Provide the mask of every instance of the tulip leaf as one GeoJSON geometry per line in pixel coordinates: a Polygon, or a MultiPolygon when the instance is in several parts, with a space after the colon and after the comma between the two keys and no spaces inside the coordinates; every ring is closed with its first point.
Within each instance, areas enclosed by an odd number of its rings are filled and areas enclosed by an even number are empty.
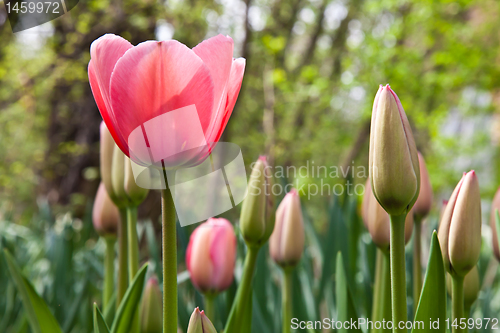
{"type": "Polygon", "coordinates": [[[30,325],[33,333],[63,333],[58,323],[45,302],[37,293],[32,285],[22,274],[18,266],[11,255],[7,250],[4,250],[4,254],[11,277],[18,290],[20,296],[30,325]]]}
{"type": "Polygon", "coordinates": [[[446,332],[446,327],[445,323],[446,317],[446,302],[447,298],[446,291],[446,274],[443,262],[442,254],[436,230],[433,232],[427,271],[414,322],[424,322],[417,328],[416,324],[411,332],[446,332]],[[434,327],[430,327],[431,321],[437,325],[434,327]]]}
{"type": "Polygon", "coordinates": [[[143,292],[143,288],[148,265],[146,262],[136,275],[133,280],[126,292],[124,297],[116,313],[110,332],[113,333],[126,333],[130,332],[130,327],[134,318],[134,314],[137,310],[143,292]]]}
{"type": "MultiPolygon", "coordinates": [[[[338,252],[336,262],[335,282],[336,302],[337,316],[337,320],[342,322],[351,321],[351,319],[356,322],[358,321],[358,318],[354,304],[352,294],[349,288],[347,277],[344,266],[344,263],[341,252],[338,252]]],[[[363,332],[359,326],[355,328],[353,326],[349,329],[344,327],[338,330],[339,333],[354,331],[363,332]]]]}
{"type": "Polygon", "coordinates": [[[93,316],[94,316],[93,320],[94,324],[94,333],[109,333],[109,329],[103,317],[103,316],[96,303],[94,303],[94,311],[93,316]]]}

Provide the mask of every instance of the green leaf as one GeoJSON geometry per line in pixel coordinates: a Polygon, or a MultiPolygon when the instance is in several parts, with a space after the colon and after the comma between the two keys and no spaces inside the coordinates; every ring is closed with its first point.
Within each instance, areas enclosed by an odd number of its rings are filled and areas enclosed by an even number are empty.
{"type": "MultiPolygon", "coordinates": [[[[336,296],[337,321],[341,321],[343,322],[352,320],[357,322],[358,318],[354,304],[351,291],[348,284],[343,261],[342,254],[338,251],[336,262],[336,282],[335,286],[336,296]]],[[[347,329],[342,327],[338,332],[347,332],[354,331],[363,332],[359,326],[356,328],[347,329]]]]}
{"type": "Polygon", "coordinates": [[[103,317],[101,312],[98,307],[96,303],[94,303],[94,333],[109,333],[109,329],[103,317]]]}
{"type": "Polygon", "coordinates": [[[423,322],[423,326],[421,325],[418,329],[416,325],[411,332],[427,332],[432,331],[437,333],[442,332],[446,332],[446,327],[445,323],[446,317],[446,302],[447,298],[446,291],[446,274],[443,262],[442,254],[436,230],[433,232],[427,271],[414,322],[423,322]],[[430,327],[430,320],[435,321],[439,320],[439,328],[434,329],[430,327]]]}
{"type": "Polygon", "coordinates": [[[4,250],[4,256],[6,260],[11,277],[18,290],[30,325],[33,333],[62,333],[62,330],[45,302],[36,292],[34,288],[31,284],[22,274],[19,267],[18,267],[13,258],[7,250],[4,250]]]}
{"type": "Polygon", "coordinates": [[[114,319],[116,306],[116,302],[117,294],[116,290],[115,290],[112,295],[109,301],[109,302],[104,309],[103,317],[104,317],[106,323],[112,323],[114,319]]]}
{"type": "Polygon", "coordinates": [[[123,299],[118,309],[110,331],[112,333],[127,333],[130,331],[130,327],[134,318],[134,313],[137,311],[143,291],[143,288],[148,265],[146,262],[139,271],[134,278],[131,284],[127,290],[123,299]]]}

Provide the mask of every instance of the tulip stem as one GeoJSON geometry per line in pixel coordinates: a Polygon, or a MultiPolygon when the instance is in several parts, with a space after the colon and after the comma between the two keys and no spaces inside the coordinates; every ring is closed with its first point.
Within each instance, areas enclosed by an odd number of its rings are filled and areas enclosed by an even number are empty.
{"type": "Polygon", "coordinates": [[[168,188],[161,191],[162,197],[162,232],[163,288],[163,333],[177,333],[178,308],[177,307],[177,252],[176,229],[176,217],[175,208],[170,190],[168,188]]]}
{"type": "Polygon", "coordinates": [[[215,301],[216,295],[214,294],[206,293],[208,294],[204,294],[204,306],[205,304],[204,311],[205,315],[213,322],[215,322],[215,310],[214,312],[215,305],[215,301]]]}
{"type": "Polygon", "coordinates": [[[464,277],[458,276],[454,273],[452,276],[452,333],[457,333],[466,332],[466,329],[462,329],[460,322],[461,318],[465,318],[464,313],[464,277]]]}
{"type": "MultiPolygon", "coordinates": [[[[128,258],[128,272],[129,284],[131,284],[133,280],[139,269],[139,249],[137,233],[137,207],[130,206],[126,208],[127,212],[127,234],[128,238],[127,240],[129,253],[128,258]]],[[[133,321],[130,328],[130,333],[138,333],[140,329],[139,316],[139,311],[135,310],[133,321]]]]}
{"type": "Polygon", "coordinates": [[[252,300],[252,283],[259,247],[247,246],[247,251],[243,271],[243,275],[239,285],[237,291],[226,325],[224,332],[244,332],[250,332],[251,319],[252,307],[251,308],[252,300]]]}
{"type": "Polygon", "coordinates": [[[283,271],[282,296],[282,333],[291,333],[292,306],[292,270],[289,268],[284,268],[283,271]]]}
{"type": "Polygon", "coordinates": [[[130,284],[138,271],[139,267],[139,258],[138,254],[139,250],[138,246],[137,227],[137,207],[127,207],[127,219],[128,241],[128,248],[130,252],[129,257],[129,265],[128,269],[129,275],[129,282],[130,284]]]}
{"type": "Polygon", "coordinates": [[[120,223],[118,229],[118,241],[119,245],[118,252],[118,267],[117,290],[117,295],[116,308],[118,308],[128,288],[128,261],[127,228],[127,216],[126,209],[120,207],[120,223]]]}
{"type": "Polygon", "coordinates": [[[390,215],[391,225],[390,250],[391,284],[392,312],[393,332],[397,332],[406,333],[407,331],[404,327],[402,330],[399,326],[400,322],[406,323],[407,319],[407,306],[406,283],[405,246],[405,224],[406,214],[396,216],[390,215]]]}
{"type": "Polygon", "coordinates": [[[420,218],[415,218],[415,232],[413,244],[414,248],[413,249],[413,293],[414,315],[416,312],[420,298],[421,291],[422,285],[422,277],[421,254],[421,240],[422,224],[420,218]]]}
{"type": "Polygon", "coordinates": [[[102,308],[106,309],[109,303],[113,293],[114,289],[114,271],[115,249],[116,237],[105,237],[106,247],[104,262],[104,278],[103,299],[102,308]]]}
{"type": "MultiPolygon", "coordinates": [[[[371,321],[376,322],[388,321],[391,320],[392,313],[391,306],[391,297],[390,262],[389,253],[383,251],[377,248],[376,270],[375,275],[374,294],[372,312],[372,316],[371,321]]],[[[374,327],[371,331],[372,333],[381,332],[390,332],[390,329],[384,329],[382,325],[380,329],[374,327]]]]}

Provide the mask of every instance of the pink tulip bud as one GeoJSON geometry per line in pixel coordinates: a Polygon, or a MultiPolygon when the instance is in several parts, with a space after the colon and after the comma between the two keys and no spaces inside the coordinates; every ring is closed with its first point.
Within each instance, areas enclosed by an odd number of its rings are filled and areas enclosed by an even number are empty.
{"type": "Polygon", "coordinates": [[[96,197],[94,203],[92,215],[93,220],[93,224],[96,231],[100,236],[116,236],[119,222],[120,222],[120,215],[118,209],[111,200],[106,190],[104,183],[101,182],[98,189],[96,197]]]}
{"type": "Polygon", "coordinates": [[[276,221],[274,230],[269,241],[269,246],[270,254],[274,261],[281,266],[293,266],[297,264],[301,258],[304,247],[304,225],[299,196],[296,190],[292,189],[284,198],[278,207],[276,214],[276,221]]]}
{"type": "Polygon", "coordinates": [[[420,171],[420,191],[416,202],[413,208],[413,211],[418,221],[420,221],[428,215],[431,209],[432,204],[432,200],[433,194],[429,176],[425,161],[421,153],[418,152],[419,165],[420,171]]]}
{"type": "Polygon", "coordinates": [[[500,261],[500,254],[499,245],[498,232],[496,226],[496,217],[497,211],[500,211],[500,188],[499,188],[496,193],[493,200],[491,209],[490,218],[490,223],[492,231],[494,253],[497,259],[500,261]]]}
{"type": "Polygon", "coordinates": [[[204,310],[200,312],[199,308],[196,308],[191,316],[188,327],[187,333],[217,333],[215,328],[208,317],[205,315],[204,310]]]}
{"type": "Polygon", "coordinates": [[[453,192],[444,212],[440,225],[438,234],[445,265],[446,269],[452,274],[456,274],[460,276],[465,276],[476,264],[479,259],[481,246],[481,207],[479,187],[477,176],[473,170],[464,175],[453,192]]]}
{"type": "Polygon", "coordinates": [[[210,293],[223,291],[229,287],[233,280],[233,274],[236,256],[236,239],[233,227],[228,220],[221,218],[211,218],[196,228],[191,235],[186,254],[186,262],[188,270],[190,273],[192,283],[203,293],[211,292],[210,293]]]}
{"type": "MultiPolygon", "coordinates": [[[[377,201],[373,194],[369,178],[366,183],[362,206],[362,216],[365,226],[368,230],[375,245],[384,251],[388,251],[390,244],[390,218],[388,214],[377,201]]],[[[405,222],[405,242],[408,243],[411,238],[413,227],[413,214],[407,214],[405,222]]]]}
{"type": "Polygon", "coordinates": [[[418,197],[420,185],[420,176],[418,155],[411,128],[404,110],[398,97],[390,86],[380,87],[376,95],[373,106],[370,137],[369,170],[373,193],[383,208],[391,215],[396,216],[406,214],[411,210],[418,197]]]}

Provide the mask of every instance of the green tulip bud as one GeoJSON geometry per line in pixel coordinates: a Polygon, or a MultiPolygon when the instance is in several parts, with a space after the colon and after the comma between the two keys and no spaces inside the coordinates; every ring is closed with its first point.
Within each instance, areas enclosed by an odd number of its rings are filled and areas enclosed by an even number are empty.
{"type": "Polygon", "coordinates": [[[114,140],[111,135],[107,127],[103,121],[100,126],[100,167],[101,177],[104,184],[107,192],[111,199],[116,203],[116,195],[115,195],[112,183],[112,169],[113,155],[115,144],[114,140]]]}
{"type": "Polygon", "coordinates": [[[187,333],[217,333],[216,329],[208,318],[204,313],[204,311],[200,312],[199,308],[196,308],[191,316],[188,327],[187,333]]]}
{"type": "MultiPolygon", "coordinates": [[[[124,162],[124,189],[126,194],[130,201],[133,206],[138,206],[144,201],[148,194],[150,190],[139,187],[136,182],[133,174],[131,160],[125,155],[124,162]]],[[[118,147],[114,150],[119,150],[118,147]]]]}
{"type": "Polygon", "coordinates": [[[474,267],[479,259],[481,246],[481,207],[479,187],[477,176],[473,170],[464,175],[453,192],[443,214],[438,233],[445,266],[450,274],[456,274],[463,277],[474,267]]]}
{"type": "Polygon", "coordinates": [[[304,247],[304,226],[299,195],[296,189],[292,189],[284,198],[277,209],[276,216],[276,224],[269,241],[269,249],[271,258],[280,266],[285,267],[295,266],[301,258],[304,247]]]}
{"type": "Polygon", "coordinates": [[[243,202],[240,220],[240,226],[242,234],[248,245],[262,246],[269,238],[273,232],[275,221],[275,214],[274,207],[275,197],[272,193],[273,177],[265,156],[261,156],[253,167],[248,184],[247,194],[243,202]]]}
{"type": "Polygon", "coordinates": [[[419,194],[417,200],[414,205],[413,210],[414,214],[418,221],[420,221],[428,215],[431,209],[432,205],[432,200],[433,196],[432,189],[428,172],[425,161],[421,153],[418,151],[418,156],[420,172],[420,185],[421,183],[419,194]]]}
{"type": "Polygon", "coordinates": [[[113,150],[112,169],[112,175],[111,175],[113,191],[115,195],[121,202],[125,202],[129,205],[129,199],[125,190],[125,181],[124,183],[125,175],[125,161],[126,157],[120,149],[115,145],[115,149],[113,150]]]}
{"type": "Polygon", "coordinates": [[[498,234],[499,236],[499,230],[497,230],[496,225],[496,216],[499,211],[500,211],[500,188],[499,188],[496,193],[493,200],[491,209],[490,218],[490,224],[492,231],[492,239],[494,254],[499,261],[500,261],[500,253],[499,244],[500,240],[498,234]]]}
{"type": "MultiPolygon", "coordinates": [[[[374,244],[383,251],[385,252],[389,251],[390,241],[390,218],[388,214],[377,201],[373,194],[370,183],[370,180],[368,179],[365,186],[365,190],[362,203],[362,210],[361,214],[365,226],[369,232],[374,244]]],[[[414,223],[413,214],[407,214],[405,221],[405,243],[408,243],[411,238],[414,223]]]]}
{"type": "Polygon", "coordinates": [[[375,98],[372,114],[370,139],[369,168],[371,183],[374,195],[383,208],[391,215],[399,216],[408,213],[413,206],[418,197],[420,186],[420,175],[418,155],[411,128],[405,113],[397,95],[387,86],[381,86],[375,98]]]}
{"type": "Polygon", "coordinates": [[[141,333],[162,333],[163,329],[162,324],[162,295],[160,290],[158,284],[156,277],[151,277],[148,281],[146,285],[140,306],[141,322],[141,333]]]}

